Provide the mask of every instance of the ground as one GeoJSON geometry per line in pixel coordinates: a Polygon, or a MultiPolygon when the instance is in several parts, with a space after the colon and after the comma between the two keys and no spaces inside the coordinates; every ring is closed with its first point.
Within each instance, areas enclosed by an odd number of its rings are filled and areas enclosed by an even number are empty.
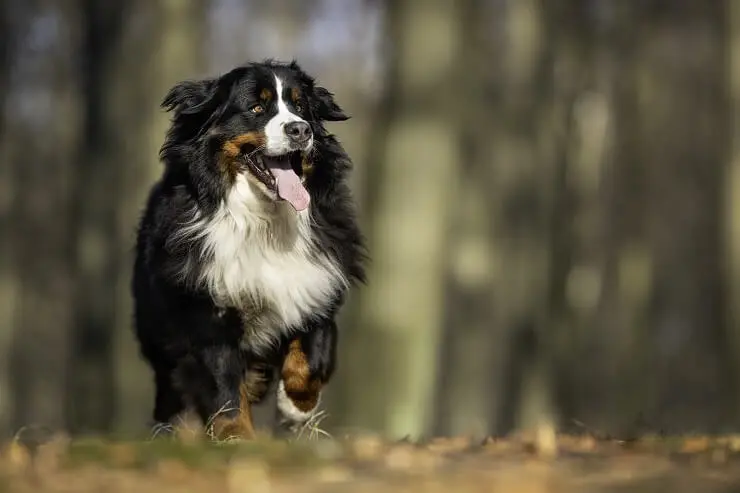
{"type": "Polygon", "coordinates": [[[524,436],[479,440],[462,437],[431,440],[423,443],[387,442],[370,435],[346,437],[315,437],[290,441],[265,438],[246,443],[217,443],[208,440],[163,438],[137,442],[91,439],[70,440],[62,434],[40,440],[17,438],[3,447],[0,465],[0,492],[88,492],[185,493],[189,492],[300,493],[438,492],[451,493],[484,492],[526,493],[645,492],[706,493],[740,491],[740,437],[648,437],[627,441],[581,436],[559,436],[545,447],[538,448],[535,441],[524,436]]]}

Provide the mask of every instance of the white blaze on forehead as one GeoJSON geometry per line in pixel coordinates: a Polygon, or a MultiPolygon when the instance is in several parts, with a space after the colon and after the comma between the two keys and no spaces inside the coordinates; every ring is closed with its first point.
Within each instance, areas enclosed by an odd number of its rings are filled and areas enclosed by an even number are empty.
{"type": "Polygon", "coordinates": [[[298,121],[305,121],[301,117],[290,111],[284,99],[284,87],[283,82],[276,74],[275,79],[275,88],[278,113],[269,120],[265,128],[266,142],[266,154],[271,155],[278,155],[287,153],[291,150],[287,137],[284,131],[284,126],[288,123],[298,121]]]}
{"type": "Polygon", "coordinates": [[[276,89],[277,95],[278,115],[284,114],[288,118],[292,117],[293,120],[301,120],[301,118],[289,111],[284,99],[284,89],[282,81],[279,77],[275,76],[276,89]]]}

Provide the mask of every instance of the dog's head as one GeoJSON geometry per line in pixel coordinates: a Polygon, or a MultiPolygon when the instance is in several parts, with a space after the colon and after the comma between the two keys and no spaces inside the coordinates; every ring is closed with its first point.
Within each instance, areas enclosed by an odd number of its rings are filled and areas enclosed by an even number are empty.
{"type": "Polygon", "coordinates": [[[209,182],[215,176],[220,189],[225,191],[242,175],[246,177],[249,184],[264,200],[286,200],[298,211],[308,207],[310,197],[305,185],[306,177],[313,163],[311,157],[317,140],[326,137],[323,121],[341,121],[349,119],[334,100],[332,93],[322,87],[315,85],[314,80],[295,63],[266,61],[240,66],[217,78],[180,82],[169,91],[162,104],[165,109],[174,112],[172,124],[162,150],[163,159],[185,161],[196,169],[190,170],[209,182]]]}

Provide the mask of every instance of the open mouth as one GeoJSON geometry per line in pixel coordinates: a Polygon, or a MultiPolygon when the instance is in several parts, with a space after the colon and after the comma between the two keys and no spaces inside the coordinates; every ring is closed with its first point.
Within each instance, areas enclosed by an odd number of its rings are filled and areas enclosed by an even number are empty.
{"type": "Polygon", "coordinates": [[[244,155],[248,170],[270,191],[274,193],[278,198],[289,202],[297,211],[302,211],[308,207],[310,200],[310,196],[302,181],[303,173],[302,167],[303,157],[301,151],[295,151],[279,156],[269,156],[259,153],[252,153],[244,155]]]}

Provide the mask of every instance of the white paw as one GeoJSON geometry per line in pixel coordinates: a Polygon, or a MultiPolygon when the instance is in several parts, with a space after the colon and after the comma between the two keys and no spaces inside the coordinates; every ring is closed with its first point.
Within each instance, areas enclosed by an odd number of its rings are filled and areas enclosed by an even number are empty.
{"type": "Polygon", "coordinates": [[[315,413],[319,406],[320,400],[320,394],[315,407],[307,412],[301,410],[297,407],[286,393],[283,380],[280,380],[277,391],[277,406],[284,418],[294,423],[303,423],[309,420],[315,413]]]}

